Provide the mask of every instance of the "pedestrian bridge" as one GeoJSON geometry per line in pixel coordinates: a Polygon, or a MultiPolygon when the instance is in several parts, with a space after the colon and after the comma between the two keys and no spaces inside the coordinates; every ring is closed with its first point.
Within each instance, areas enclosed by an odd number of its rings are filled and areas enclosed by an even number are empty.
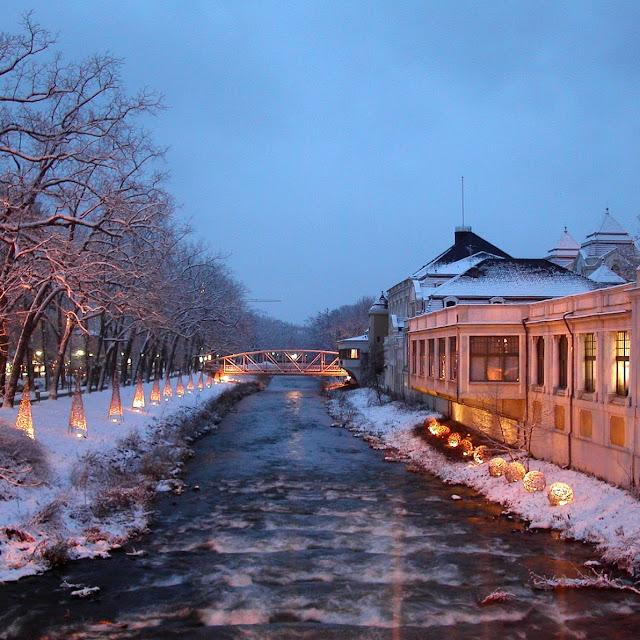
{"type": "Polygon", "coordinates": [[[314,350],[269,350],[240,353],[226,356],[210,361],[207,365],[213,372],[222,375],[256,375],[260,374],[275,375],[291,375],[345,377],[349,374],[340,366],[338,352],[314,350]]]}

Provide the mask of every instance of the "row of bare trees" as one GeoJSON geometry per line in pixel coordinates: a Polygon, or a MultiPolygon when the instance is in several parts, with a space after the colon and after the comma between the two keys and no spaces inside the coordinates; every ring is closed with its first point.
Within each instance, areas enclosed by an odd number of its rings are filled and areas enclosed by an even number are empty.
{"type": "Polygon", "coordinates": [[[162,150],[155,146],[140,120],[162,109],[160,96],[147,90],[131,97],[122,89],[121,62],[109,55],[97,55],[77,64],[54,53],[51,35],[26,15],[22,34],[0,34],[0,389],[4,389],[4,406],[11,406],[24,368],[31,369],[34,349],[41,353],[46,368],[50,397],[55,398],[69,360],[70,341],[86,341],[85,372],[90,382],[102,387],[115,368],[130,376],[191,366],[201,353],[231,349],[247,318],[243,289],[227,271],[222,257],[194,240],[176,215],[171,198],[163,188],[162,150]]]}

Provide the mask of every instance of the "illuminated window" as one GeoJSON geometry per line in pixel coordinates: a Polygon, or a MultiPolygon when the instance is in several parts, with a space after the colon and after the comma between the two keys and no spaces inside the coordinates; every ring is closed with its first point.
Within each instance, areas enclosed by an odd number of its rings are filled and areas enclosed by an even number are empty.
{"type": "Polygon", "coordinates": [[[435,339],[428,339],[428,376],[433,378],[435,375],[435,339]]]}
{"type": "Polygon", "coordinates": [[[628,396],[629,380],[629,368],[630,342],[629,333],[626,331],[618,331],[616,335],[615,350],[616,350],[615,361],[616,394],[622,396],[628,396]]]}
{"type": "Polygon", "coordinates": [[[536,343],[536,381],[537,385],[544,385],[544,337],[538,337],[536,343]]]}
{"type": "Polygon", "coordinates": [[[517,336],[470,336],[470,381],[496,381],[513,382],[519,380],[519,345],[517,336]]]}
{"type": "Polygon", "coordinates": [[[558,341],[558,389],[567,389],[568,373],[568,341],[566,335],[560,335],[558,341]]]}
{"type": "Polygon", "coordinates": [[[450,380],[457,380],[458,368],[457,336],[453,336],[449,338],[449,347],[450,369],[450,380]]]}
{"type": "Polygon", "coordinates": [[[351,348],[353,349],[350,349],[349,358],[352,359],[359,359],[359,349],[355,348],[351,348]]]}
{"type": "Polygon", "coordinates": [[[584,367],[584,390],[588,392],[595,392],[596,361],[596,339],[594,333],[587,333],[584,337],[584,359],[583,363],[584,367]]]}
{"type": "Polygon", "coordinates": [[[443,380],[446,376],[446,338],[438,338],[438,360],[439,364],[438,371],[438,377],[443,380]]]}

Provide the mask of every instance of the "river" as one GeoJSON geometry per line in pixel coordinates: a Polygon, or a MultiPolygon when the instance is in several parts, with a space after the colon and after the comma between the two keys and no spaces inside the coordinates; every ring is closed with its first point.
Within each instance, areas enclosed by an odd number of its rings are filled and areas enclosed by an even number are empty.
{"type": "Polygon", "coordinates": [[[469,489],[444,485],[429,475],[408,472],[403,464],[384,461],[384,455],[342,428],[332,428],[316,379],[275,377],[264,392],[245,398],[213,434],[200,441],[186,474],[187,490],[182,496],[164,495],[158,500],[152,533],[105,560],[79,561],[52,572],[0,587],[0,638],[93,639],[97,638],[290,640],[296,639],[339,640],[487,639],[518,638],[637,639],[640,635],[640,597],[627,592],[586,590],[546,592],[531,589],[530,573],[574,576],[595,553],[589,545],[558,540],[549,532],[532,533],[469,489]],[[75,600],[61,582],[101,587],[98,598],[75,600]],[[515,597],[501,604],[481,606],[479,602],[499,587],[515,597]],[[133,550],[144,552],[144,556],[125,555],[133,550]]]}

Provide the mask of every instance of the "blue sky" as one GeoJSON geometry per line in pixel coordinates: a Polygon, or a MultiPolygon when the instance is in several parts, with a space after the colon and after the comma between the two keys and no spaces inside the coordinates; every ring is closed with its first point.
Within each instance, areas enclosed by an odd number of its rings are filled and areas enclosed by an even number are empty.
{"type": "Polygon", "coordinates": [[[460,223],[460,177],[465,177],[466,222],[480,235],[517,257],[542,257],[567,227],[580,242],[596,226],[605,208],[635,236],[640,212],[640,4],[636,2],[534,2],[364,1],[343,2],[227,1],[4,1],[2,30],[16,32],[22,12],[31,8],[41,25],[59,34],[57,47],[74,60],[105,49],[124,59],[124,78],[131,91],[147,85],[163,93],[169,109],[149,124],[159,143],[170,147],[167,157],[171,178],[168,186],[198,234],[229,256],[229,265],[255,298],[275,298],[283,302],[255,306],[280,318],[298,323],[322,308],[335,307],[392,286],[451,244],[455,225],[460,223]]]}

